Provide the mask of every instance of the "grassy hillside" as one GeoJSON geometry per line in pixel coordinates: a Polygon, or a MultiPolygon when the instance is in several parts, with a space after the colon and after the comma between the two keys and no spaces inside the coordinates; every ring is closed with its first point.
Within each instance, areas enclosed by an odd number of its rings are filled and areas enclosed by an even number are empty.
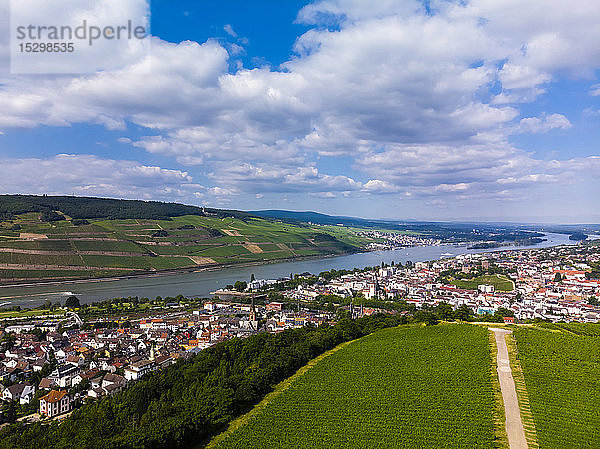
{"type": "MultiPolygon", "coordinates": [[[[20,213],[6,212],[7,208],[16,211],[14,203],[5,204],[0,200],[0,208],[6,210],[0,217],[0,283],[37,279],[57,279],[84,278],[133,274],[137,272],[215,266],[219,265],[267,261],[288,258],[342,254],[355,251],[370,240],[348,229],[326,226],[284,223],[266,220],[243,213],[193,208],[198,214],[176,215],[160,219],[144,217],[143,207],[148,207],[148,216],[187,211],[188,206],[138,202],[124,202],[119,212],[116,208],[120,201],[90,199],[80,204],[84,209],[92,203],[101,209],[95,213],[70,209],[76,202],[67,204],[66,210],[56,209],[20,213]],[[117,214],[136,215],[142,218],[106,218],[117,214]],[[95,219],[88,216],[94,215],[104,215],[95,219]]],[[[32,203],[26,207],[32,208],[36,204],[32,203]]],[[[54,206],[62,204],[58,199],[54,206]]]]}
{"type": "Polygon", "coordinates": [[[451,281],[451,283],[459,288],[466,289],[476,290],[478,286],[483,284],[488,285],[493,285],[496,291],[512,291],[514,287],[513,282],[505,276],[496,274],[497,275],[484,275],[469,279],[456,279],[451,281]]]}
{"type": "Polygon", "coordinates": [[[387,447],[402,448],[431,447],[442,448],[449,447],[494,448],[494,400],[490,375],[490,359],[487,329],[468,325],[441,325],[432,327],[414,327],[383,330],[348,345],[318,363],[245,424],[214,447],[221,449],[246,448],[304,448],[327,447],[363,448],[387,447]]]}
{"type": "Polygon", "coordinates": [[[517,328],[514,332],[518,350],[518,357],[523,370],[531,410],[535,423],[540,449],[561,448],[585,448],[600,447],[600,392],[597,381],[600,376],[600,326],[589,324],[569,324],[571,325],[548,326],[553,330],[525,328],[517,328]]]}

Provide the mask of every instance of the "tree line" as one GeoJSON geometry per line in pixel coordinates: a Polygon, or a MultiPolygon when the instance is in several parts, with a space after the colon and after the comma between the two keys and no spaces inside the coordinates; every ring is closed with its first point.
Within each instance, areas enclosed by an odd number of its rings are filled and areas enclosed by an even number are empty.
{"type": "Polygon", "coordinates": [[[246,218],[253,216],[244,212],[214,209],[188,205],[151,201],[110,199],[104,198],[60,196],[12,195],[0,195],[0,217],[13,220],[15,215],[31,212],[41,212],[43,221],[57,221],[65,218],[52,211],[60,211],[73,218],[79,220],[95,218],[116,219],[165,219],[185,215],[203,215],[208,214],[215,215],[221,218],[225,217],[246,218]]]}

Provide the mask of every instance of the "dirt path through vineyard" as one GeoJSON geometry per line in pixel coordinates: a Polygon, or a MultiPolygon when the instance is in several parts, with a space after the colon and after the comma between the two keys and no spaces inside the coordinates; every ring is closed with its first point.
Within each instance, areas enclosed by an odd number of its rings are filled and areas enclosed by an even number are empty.
{"type": "Polygon", "coordinates": [[[511,449],[527,449],[528,447],[522,422],[520,412],[515,385],[509,360],[508,350],[505,338],[506,335],[513,332],[505,329],[493,328],[498,351],[497,360],[497,366],[499,381],[501,388],[504,404],[506,420],[505,424],[508,437],[509,443],[511,449]]]}

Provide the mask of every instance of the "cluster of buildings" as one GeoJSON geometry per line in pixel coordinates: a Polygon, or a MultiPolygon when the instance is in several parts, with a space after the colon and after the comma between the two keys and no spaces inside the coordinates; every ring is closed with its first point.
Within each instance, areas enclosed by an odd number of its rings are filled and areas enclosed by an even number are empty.
{"type": "MultiPolygon", "coordinates": [[[[127,319],[127,327],[104,327],[120,318],[96,318],[92,323],[96,329],[83,330],[82,321],[75,313],[60,317],[33,318],[6,325],[0,332],[2,351],[0,355],[0,392],[2,400],[27,405],[39,399],[39,414],[47,417],[64,416],[76,404],[114,394],[153,371],[168,366],[181,357],[187,357],[210,346],[235,337],[245,338],[259,331],[278,332],[291,328],[335,322],[335,312],[312,307],[322,294],[390,301],[401,299],[420,308],[447,302],[455,309],[466,304],[476,314],[492,314],[500,308],[512,309],[517,320],[535,319],[596,322],[600,321],[600,281],[589,275],[600,261],[600,246],[579,245],[540,249],[467,254],[431,262],[418,262],[409,266],[386,266],[369,271],[360,271],[286,291],[282,302],[272,301],[263,306],[214,300],[207,301],[198,310],[167,309],[127,319]],[[470,289],[459,288],[448,281],[455,277],[469,277],[492,271],[507,274],[514,284],[510,291],[498,291],[493,285],[482,283],[470,289]],[[284,302],[292,305],[286,309],[284,302]]],[[[247,289],[251,291],[278,281],[255,281],[247,289]]],[[[358,315],[373,314],[378,308],[351,308],[358,315]]]]}
{"type": "Polygon", "coordinates": [[[366,247],[367,250],[388,250],[402,247],[425,246],[434,246],[442,244],[442,240],[429,238],[416,235],[408,235],[374,230],[372,231],[363,231],[357,232],[357,235],[378,240],[378,242],[369,243],[366,247]]]}
{"type": "MultiPolygon", "coordinates": [[[[201,310],[179,311],[161,311],[154,315],[129,320],[129,327],[89,330],[81,330],[67,319],[62,322],[68,329],[58,333],[60,320],[37,320],[6,326],[0,336],[14,335],[12,344],[3,343],[3,351],[0,355],[0,393],[4,402],[15,401],[23,405],[30,404],[35,399],[39,399],[39,414],[49,418],[68,413],[75,404],[115,394],[152,371],[168,366],[181,357],[187,357],[215,344],[236,337],[245,338],[259,331],[278,332],[291,327],[301,327],[310,323],[317,326],[333,319],[333,314],[321,312],[296,312],[284,310],[282,303],[274,302],[260,308],[250,305],[213,301],[206,301],[201,310]]],[[[98,325],[103,320],[95,320],[98,325]]]]}
{"type": "Polygon", "coordinates": [[[600,308],[595,300],[600,300],[600,279],[588,279],[594,263],[600,261],[600,247],[579,245],[541,249],[495,252],[480,254],[467,254],[431,262],[419,262],[410,267],[394,266],[344,275],[330,281],[309,285],[301,285],[297,289],[285,292],[287,298],[298,301],[313,301],[321,295],[335,295],[344,297],[361,296],[367,299],[390,300],[403,299],[421,309],[424,305],[435,306],[441,302],[447,302],[456,309],[465,304],[476,314],[492,314],[502,307],[513,311],[517,320],[531,320],[535,319],[596,322],[600,320],[600,308]],[[458,272],[468,275],[489,271],[490,267],[507,274],[514,281],[512,291],[499,291],[492,285],[482,283],[471,289],[460,288],[447,282],[447,272],[458,272]]]}

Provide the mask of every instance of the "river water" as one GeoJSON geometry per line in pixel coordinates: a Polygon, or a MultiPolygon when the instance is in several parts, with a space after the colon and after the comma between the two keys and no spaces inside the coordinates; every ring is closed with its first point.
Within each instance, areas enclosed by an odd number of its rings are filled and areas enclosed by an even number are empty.
{"type": "Polygon", "coordinates": [[[64,302],[67,296],[74,294],[78,297],[81,303],[89,303],[111,298],[135,296],[152,298],[179,295],[205,297],[210,296],[210,292],[239,280],[248,281],[253,273],[257,279],[275,279],[295,273],[311,272],[316,274],[332,269],[350,269],[357,267],[373,266],[394,261],[403,263],[409,260],[413,262],[427,261],[469,253],[479,253],[515,249],[538,248],[567,244],[572,244],[567,235],[550,233],[545,234],[546,241],[536,245],[515,247],[511,246],[493,249],[469,250],[466,245],[445,245],[404,248],[306,260],[282,262],[243,267],[231,267],[208,271],[148,276],[137,278],[112,280],[68,282],[44,285],[0,287],[0,307],[21,306],[22,308],[39,306],[47,300],[64,302]]]}

